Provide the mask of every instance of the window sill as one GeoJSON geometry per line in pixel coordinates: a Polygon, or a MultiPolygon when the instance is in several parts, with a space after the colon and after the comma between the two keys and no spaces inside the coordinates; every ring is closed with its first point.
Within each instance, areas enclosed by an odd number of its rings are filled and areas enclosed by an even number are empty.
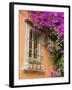
{"type": "Polygon", "coordinates": [[[41,70],[29,69],[24,69],[25,72],[35,72],[44,73],[45,71],[46,70],[41,70]]]}

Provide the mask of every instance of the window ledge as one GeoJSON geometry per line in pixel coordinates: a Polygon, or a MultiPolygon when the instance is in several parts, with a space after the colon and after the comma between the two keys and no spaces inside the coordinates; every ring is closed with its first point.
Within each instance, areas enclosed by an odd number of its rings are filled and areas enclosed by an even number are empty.
{"type": "Polygon", "coordinates": [[[29,69],[24,69],[25,72],[35,72],[44,73],[45,71],[46,70],[41,70],[29,69]]]}

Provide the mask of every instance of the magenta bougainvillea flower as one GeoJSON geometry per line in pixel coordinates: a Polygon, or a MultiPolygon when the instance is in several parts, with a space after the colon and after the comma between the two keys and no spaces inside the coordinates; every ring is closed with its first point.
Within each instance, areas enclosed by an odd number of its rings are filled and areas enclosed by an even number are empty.
{"type": "Polygon", "coordinates": [[[58,35],[61,37],[62,36],[63,38],[64,26],[64,13],[62,12],[47,12],[33,11],[29,11],[29,15],[31,16],[32,21],[34,24],[34,28],[33,29],[37,31],[38,33],[38,31],[42,31],[43,29],[44,32],[48,31],[49,28],[54,26],[54,27],[58,28],[56,29],[60,31],[58,32],[62,34],[58,35]]]}
{"type": "Polygon", "coordinates": [[[61,73],[57,71],[52,71],[50,76],[53,77],[57,77],[61,76],[61,73]]]}
{"type": "Polygon", "coordinates": [[[64,13],[60,12],[43,12],[35,11],[37,12],[33,11],[30,11],[29,14],[31,15],[32,19],[33,22],[36,23],[40,23],[40,22],[43,23],[48,22],[52,22],[53,24],[56,23],[57,25],[65,23],[64,22],[64,13]],[[41,21],[42,21],[43,22],[41,22],[41,21]]]}

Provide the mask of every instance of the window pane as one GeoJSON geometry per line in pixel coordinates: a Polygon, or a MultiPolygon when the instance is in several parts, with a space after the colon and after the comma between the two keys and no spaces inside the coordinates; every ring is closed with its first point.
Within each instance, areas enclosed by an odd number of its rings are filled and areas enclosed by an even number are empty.
{"type": "Polygon", "coordinates": [[[34,33],[34,58],[37,58],[37,35],[38,34],[34,33]]]}
{"type": "Polygon", "coordinates": [[[32,30],[30,30],[30,31],[29,35],[30,33],[29,38],[29,57],[33,56],[32,55],[32,30]]]}

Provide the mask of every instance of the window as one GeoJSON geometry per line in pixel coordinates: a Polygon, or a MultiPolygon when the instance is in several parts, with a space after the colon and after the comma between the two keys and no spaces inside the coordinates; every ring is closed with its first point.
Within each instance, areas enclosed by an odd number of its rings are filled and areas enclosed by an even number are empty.
{"type": "Polygon", "coordinates": [[[25,62],[24,66],[25,64],[25,70],[28,71],[35,71],[44,72],[44,68],[43,59],[42,49],[43,51],[42,46],[42,45],[40,41],[41,37],[39,37],[38,33],[34,32],[31,30],[31,25],[30,27],[27,23],[27,28],[26,32],[27,30],[26,37],[26,58],[24,64],[25,62]]]}

